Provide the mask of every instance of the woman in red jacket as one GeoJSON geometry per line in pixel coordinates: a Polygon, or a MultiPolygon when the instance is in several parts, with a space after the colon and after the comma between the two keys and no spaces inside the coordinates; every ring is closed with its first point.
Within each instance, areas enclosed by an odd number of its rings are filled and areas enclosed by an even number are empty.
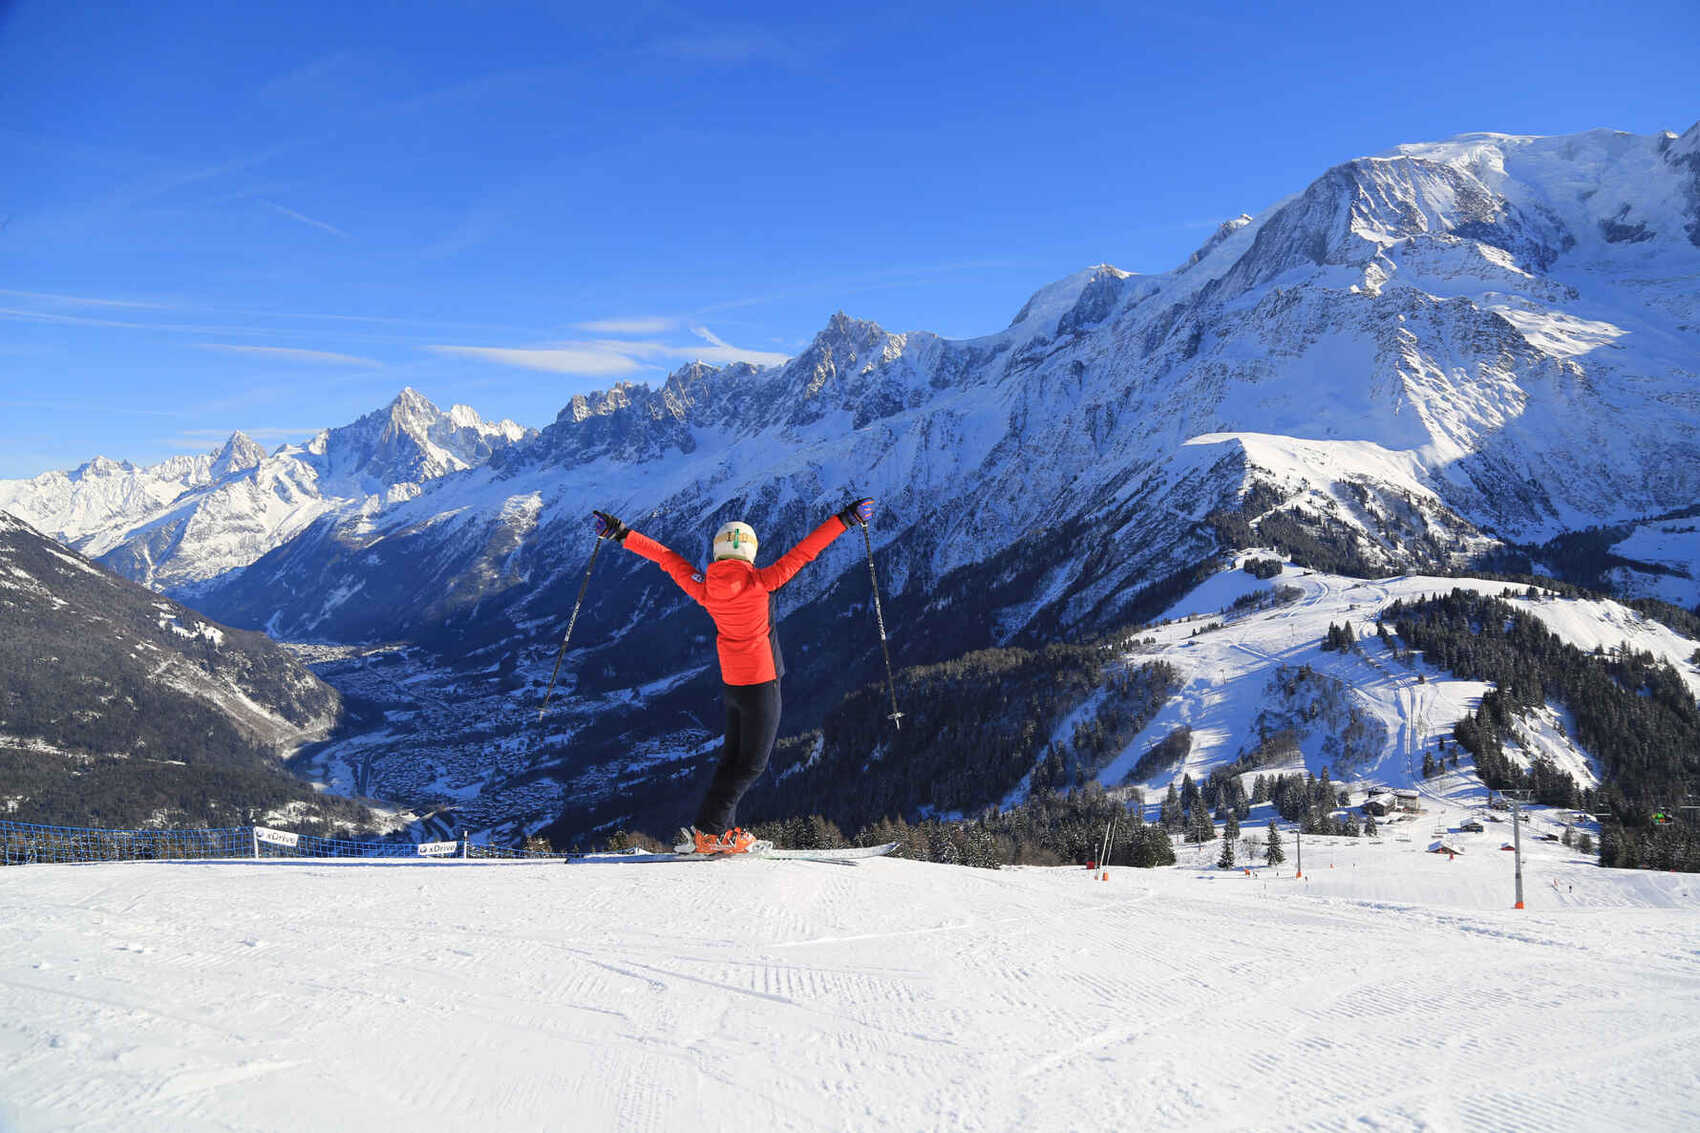
{"type": "Polygon", "coordinates": [[[770,596],[853,524],[866,524],[873,514],[874,500],[863,497],[827,520],[780,558],[762,569],[754,565],[758,544],[754,530],[742,522],[726,523],[713,538],[713,562],[702,572],[676,552],[628,527],[606,512],[595,512],[598,537],[610,538],[662,567],[685,593],[709,612],[717,629],[716,643],[724,688],[726,723],[721,761],[690,830],[681,832],[680,852],[746,852],[755,841],[752,834],[735,827],[737,802],[765,769],[777,737],[781,711],[780,681],[785,669],[771,613],[770,596]]]}

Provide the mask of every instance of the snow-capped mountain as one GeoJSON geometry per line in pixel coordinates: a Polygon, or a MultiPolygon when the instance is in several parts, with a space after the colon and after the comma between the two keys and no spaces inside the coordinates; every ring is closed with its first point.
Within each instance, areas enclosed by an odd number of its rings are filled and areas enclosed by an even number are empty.
{"type": "MultiPolygon", "coordinates": [[[[1564,533],[1609,524],[1607,539],[1656,547],[1659,556],[1611,563],[1625,581],[1692,604],[1698,540],[1681,526],[1700,489],[1700,123],[1680,136],[1596,132],[1557,138],[1474,135],[1343,163],[1286,201],[1225,223],[1183,266],[1157,276],[1093,267],[1039,290],[1003,331],[969,340],[900,333],[837,314],[800,356],[773,368],[685,366],[658,388],[630,385],[573,400],[549,428],[374,514],[328,514],[247,568],[209,581],[197,600],[216,617],[293,638],[417,642],[415,650],[326,669],[335,680],[402,704],[378,735],[325,756],[330,781],[349,782],[356,762],[399,798],[458,798],[479,817],[546,812],[548,796],[596,797],[629,782],[630,765],[708,746],[717,729],[705,620],[656,571],[617,550],[604,555],[574,642],[557,730],[541,743],[516,730],[547,669],[590,549],[588,510],[600,506],[695,557],[720,521],[751,519],[769,547],[786,545],[856,493],[881,500],[872,534],[899,664],[939,661],[980,646],[1085,635],[1158,613],[1224,549],[1268,543],[1311,565],[1364,575],[1492,561],[1536,568],[1564,533]]],[[[860,548],[842,541],[784,591],[788,728],[807,727],[879,666],[860,548]]]]}
{"type": "Polygon", "coordinates": [[[198,456],[177,456],[145,469],[99,457],[70,472],[48,472],[29,480],[0,481],[0,506],[128,577],[175,593],[247,563],[290,539],[324,514],[372,514],[386,505],[416,495],[425,482],[480,464],[495,452],[531,434],[511,421],[488,423],[466,405],[456,405],[445,414],[409,387],[388,406],[345,426],[323,430],[304,444],[282,446],[270,454],[239,430],[220,448],[198,456]]]}

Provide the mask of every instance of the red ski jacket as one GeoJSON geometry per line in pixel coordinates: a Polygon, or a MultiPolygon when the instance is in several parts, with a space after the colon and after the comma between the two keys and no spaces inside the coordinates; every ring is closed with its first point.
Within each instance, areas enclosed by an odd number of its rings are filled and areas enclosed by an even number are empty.
{"type": "Polygon", "coordinates": [[[744,686],[770,682],[783,675],[783,662],[770,613],[770,594],[783,586],[848,528],[840,518],[832,516],[771,565],[759,568],[739,559],[722,559],[699,571],[678,553],[634,530],[623,539],[624,547],[660,565],[688,596],[706,608],[717,628],[717,648],[723,680],[728,685],[744,686]]]}

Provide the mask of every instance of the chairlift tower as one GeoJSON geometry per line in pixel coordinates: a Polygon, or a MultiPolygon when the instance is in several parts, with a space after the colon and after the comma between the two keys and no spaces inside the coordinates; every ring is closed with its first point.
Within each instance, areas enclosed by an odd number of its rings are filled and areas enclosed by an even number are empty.
{"type": "Polygon", "coordinates": [[[1534,792],[1528,789],[1514,789],[1499,792],[1510,801],[1514,840],[1515,880],[1515,900],[1514,909],[1525,909],[1524,899],[1520,836],[1521,818],[1520,803],[1528,801],[1534,792]]]}

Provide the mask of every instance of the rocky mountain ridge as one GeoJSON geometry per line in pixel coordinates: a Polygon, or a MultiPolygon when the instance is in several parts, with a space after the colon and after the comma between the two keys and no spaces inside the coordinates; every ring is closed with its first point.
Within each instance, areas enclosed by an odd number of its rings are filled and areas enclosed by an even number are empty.
{"type": "Polygon", "coordinates": [[[305,443],[281,445],[270,454],[240,430],[211,452],[173,457],[148,468],[98,457],[69,472],[47,472],[28,480],[0,481],[0,506],[131,579],[162,590],[184,594],[207,579],[244,566],[328,514],[369,515],[418,493],[426,482],[483,463],[492,454],[533,434],[512,421],[486,422],[467,406],[457,405],[445,413],[409,387],[387,406],[342,427],[323,430],[305,443]]]}

